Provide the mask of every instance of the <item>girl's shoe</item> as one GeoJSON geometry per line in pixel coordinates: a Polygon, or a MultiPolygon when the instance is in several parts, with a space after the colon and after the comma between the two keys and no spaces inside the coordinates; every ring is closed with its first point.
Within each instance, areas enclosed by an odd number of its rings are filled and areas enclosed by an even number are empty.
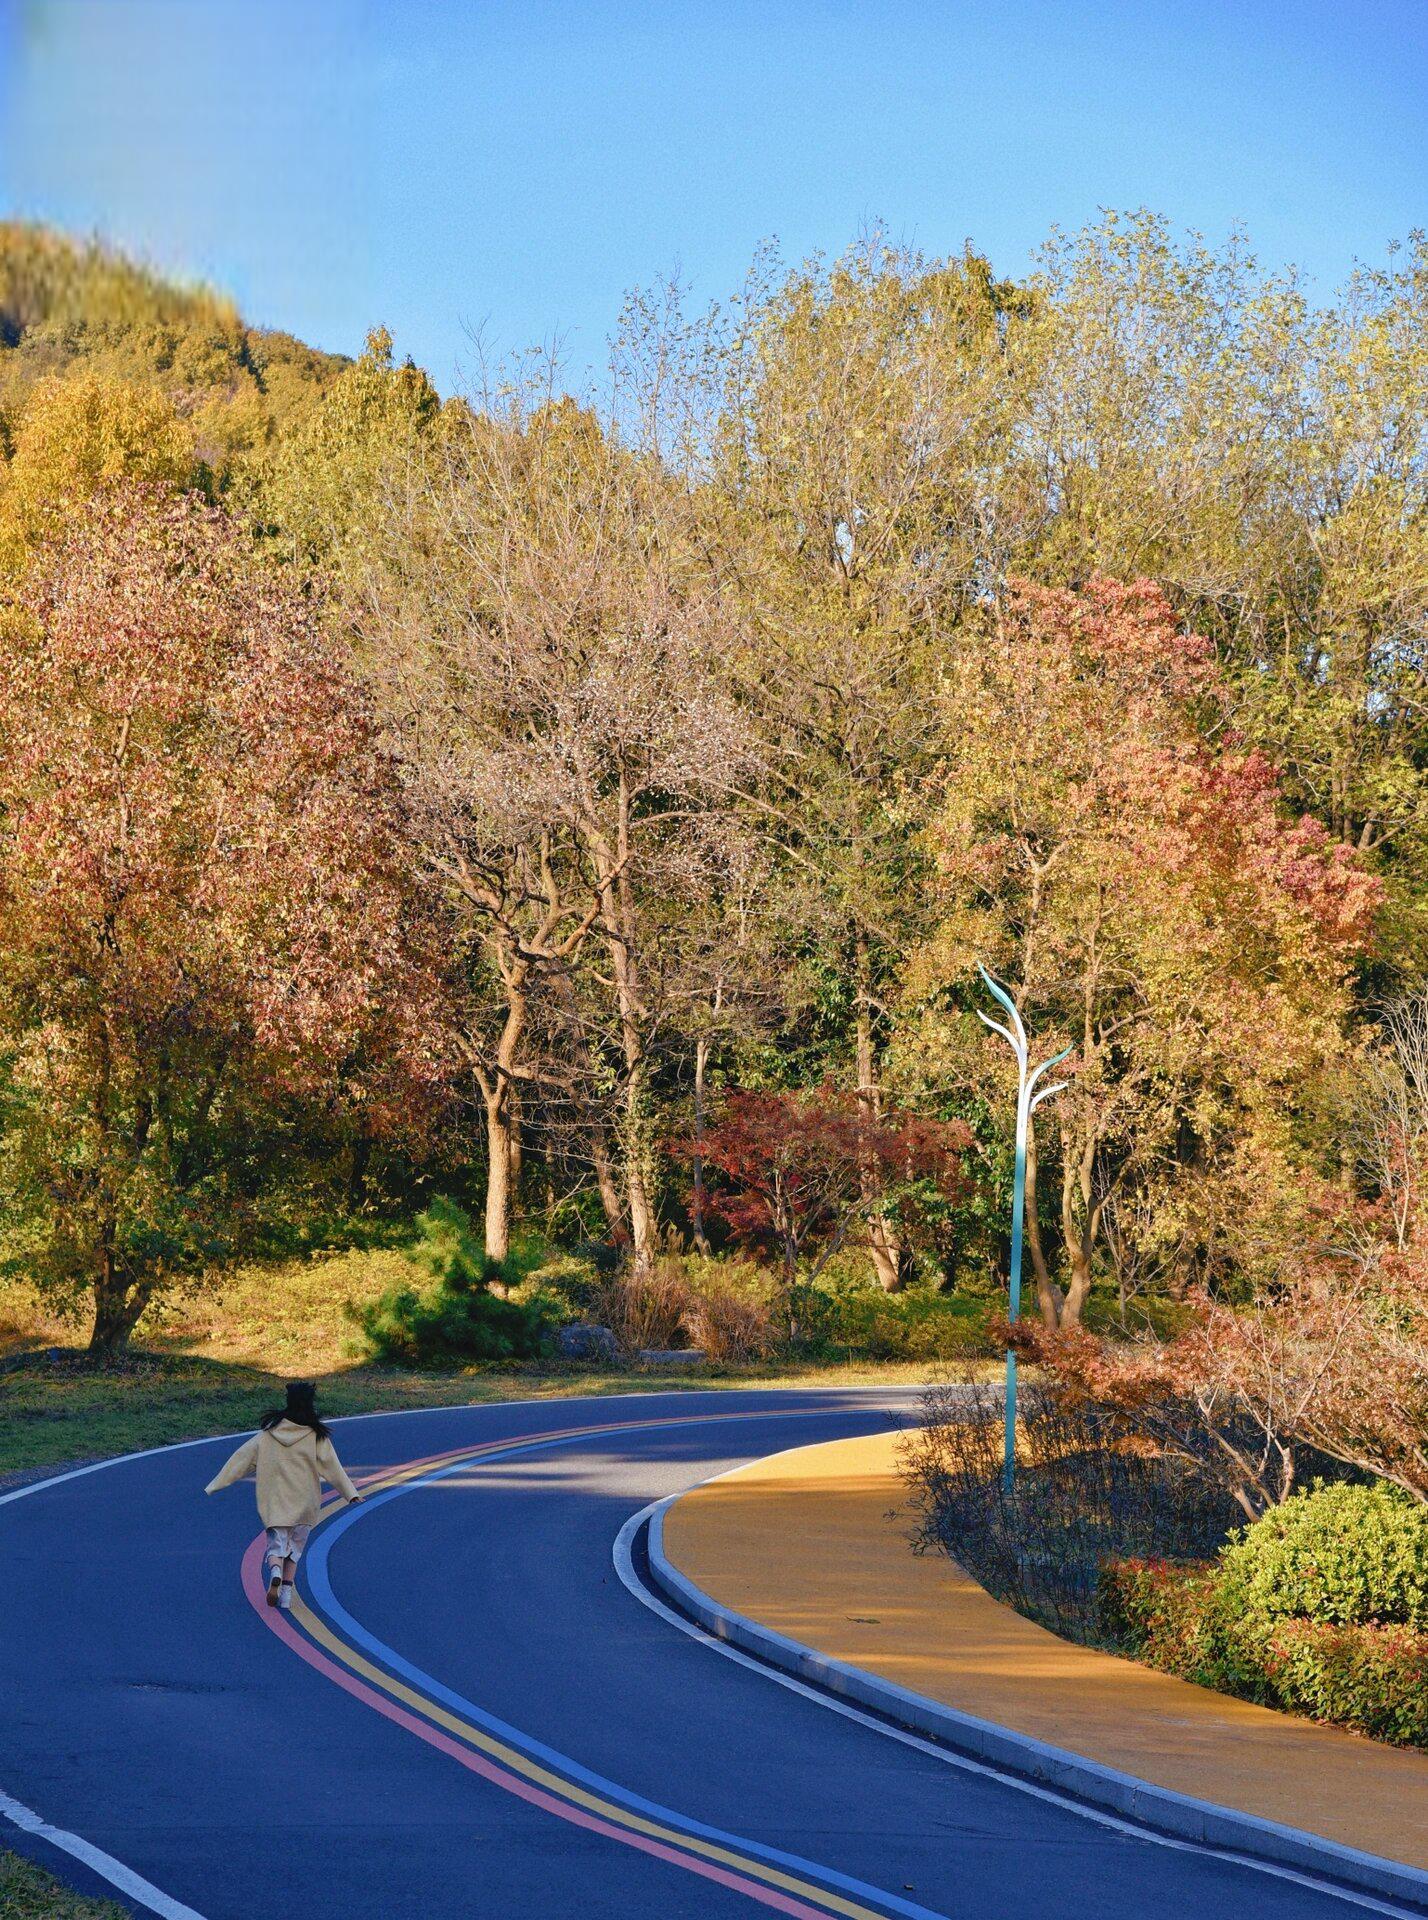
{"type": "Polygon", "coordinates": [[[280,1592],[283,1585],[281,1567],[273,1567],[270,1572],[266,1593],[266,1599],[269,1607],[277,1607],[280,1603],[280,1592]]]}
{"type": "Polygon", "coordinates": [[[291,1583],[282,1583],[279,1597],[277,1603],[280,1609],[284,1611],[291,1611],[293,1588],[291,1583]]]}

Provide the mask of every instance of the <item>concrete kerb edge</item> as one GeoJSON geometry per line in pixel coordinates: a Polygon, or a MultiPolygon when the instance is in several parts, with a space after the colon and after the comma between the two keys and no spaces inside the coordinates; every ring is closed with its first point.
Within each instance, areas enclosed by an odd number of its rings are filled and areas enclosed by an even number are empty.
{"type": "Polygon", "coordinates": [[[672,1564],[664,1547],[664,1517],[679,1495],[663,1503],[650,1518],[647,1556],[654,1585],[708,1633],[785,1672],[881,1714],[909,1730],[936,1739],[958,1753],[1067,1794],[1166,1835],[1291,1868],[1428,1911],[1428,1872],[1245,1813],[1194,1799],[957,1710],[823,1654],[719,1604],[672,1564]]]}

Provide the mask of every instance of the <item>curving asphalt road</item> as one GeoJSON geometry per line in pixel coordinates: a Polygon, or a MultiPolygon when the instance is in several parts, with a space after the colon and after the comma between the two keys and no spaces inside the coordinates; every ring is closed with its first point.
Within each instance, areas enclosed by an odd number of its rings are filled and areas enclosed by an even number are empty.
{"type": "Polygon", "coordinates": [[[115,1888],[43,1837],[5,1822],[39,1816],[142,1878],[133,1911],[243,1920],[277,1911],[311,1920],[733,1919],[766,1911],[803,1916],[1034,1920],[1093,1909],[1100,1920],[1182,1915],[1325,1920],[1392,1908],[1133,1831],[845,1714],[679,1632],[620,1583],[611,1548],[625,1521],[646,1504],[754,1456],[915,1418],[915,1394],[779,1390],[526,1403],[361,1417],[336,1423],[340,1453],[369,1496],[315,1531],[291,1619],[261,1605],[256,1518],[247,1486],[205,1501],[201,1489],[232,1440],[171,1447],[0,1498],[0,1838],[94,1892],[115,1888]]]}

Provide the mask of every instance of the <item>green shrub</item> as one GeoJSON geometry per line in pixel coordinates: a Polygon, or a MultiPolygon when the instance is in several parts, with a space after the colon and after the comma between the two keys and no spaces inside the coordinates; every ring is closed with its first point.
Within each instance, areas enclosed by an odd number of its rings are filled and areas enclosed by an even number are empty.
{"type": "Polygon", "coordinates": [[[1185,1675],[1199,1663],[1202,1615],[1214,1575],[1209,1567],[1188,1567],[1167,1561],[1113,1558],[1102,1564],[1099,1586],[1100,1620],[1106,1633],[1116,1644],[1141,1653],[1155,1649],[1155,1665],[1185,1675]]]}
{"type": "Polygon", "coordinates": [[[1103,1566],[1100,1590],[1102,1628],[1116,1645],[1149,1665],[1180,1678],[1402,1744],[1428,1746],[1428,1633],[1404,1624],[1353,1623],[1276,1616],[1255,1608],[1230,1558],[1242,1542],[1225,1551],[1216,1562],[1189,1566],[1160,1561],[1112,1560],[1103,1566]]]}
{"type": "Polygon", "coordinates": [[[811,1344],[874,1359],[949,1360],[989,1354],[994,1350],[987,1331],[992,1311],[988,1302],[919,1285],[891,1295],[874,1282],[846,1282],[800,1289],[798,1320],[811,1344]]]}
{"type": "Polygon", "coordinates": [[[1162,1560],[1110,1559],[1102,1567],[1099,1586],[1100,1622],[1110,1642],[1157,1669],[1198,1684],[1266,1703],[1275,1696],[1254,1633],[1247,1631],[1240,1599],[1216,1563],[1180,1563],[1162,1560]]]}
{"type": "Polygon", "coordinates": [[[361,1308],[348,1307],[348,1316],[360,1330],[372,1356],[401,1365],[485,1362],[531,1357],[539,1353],[555,1314],[546,1298],[519,1300],[499,1298],[490,1291],[490,1282],[504,1280],[503,1269],[486,1258],[466,1213],[454,1201],[439,1199],[417,1221],[417,1237],[407,1256],[427,1278],[427,1286],[395,1286],[361,1308]]]}
{"type": "Polygon", "coordinates": [[[1401,1626],[1362,1625],[1344,1626],[1297,1620],[1283,1622],[1270,1637],[1264,1651],[1264,1669],[1281,1704],[1288,1708],[1394,1743],[1428,1746],[1428,1633],[1401,1626]]]}
{"type": "Polygon", "coordinates": [[[1428,1509],[1397,1488],[1381,1483],[1373,1485],[1321,1484],[1269,1511],[1222,1551],[1224,1575],[1240,1584],[1248,1611],[1265,1622],[1292,1618],[1344,1626],[1401,1624],[1428,1631],[1428,1509]]]}
{"type": "Polygon", "coordinates": [[[454,1200],[439,1196],[415,1221],[416,1234],[406,1253],[412,1264],[443,1288],[458,1288],[481,1285],[492,1279],[504,1280],[504,1272],[486,1256],[468,1213],[454,1200]]]}
{"type": "Polygon", "coordinates": [[[541,1240],[521,1238],[513,1242],[511,1257],[503,1264],[510,1284],[509,1297],[527,1303],[542,1302],[554,1322],[580,1322],[594,1319],[604,1282],[591,1260],[583,1255],[553,1249],[541,1240]]]}

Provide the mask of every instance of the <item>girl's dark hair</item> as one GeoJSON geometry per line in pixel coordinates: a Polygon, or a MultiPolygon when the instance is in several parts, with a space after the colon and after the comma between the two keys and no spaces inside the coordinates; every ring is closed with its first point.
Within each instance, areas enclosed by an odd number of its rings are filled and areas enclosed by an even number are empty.
{"type": "Polygon", "coordinates": [[[328,1429],[318,1416],[315,1405],[315,1384],[304,1381],[289,1381],[286,1390],[286,1404],[284,1408],[271,1410],[262,1416],[260,1427],[265,1431],[285,1420],[308,1427],[321,1439],[328,1438],[328,1429]]]}

